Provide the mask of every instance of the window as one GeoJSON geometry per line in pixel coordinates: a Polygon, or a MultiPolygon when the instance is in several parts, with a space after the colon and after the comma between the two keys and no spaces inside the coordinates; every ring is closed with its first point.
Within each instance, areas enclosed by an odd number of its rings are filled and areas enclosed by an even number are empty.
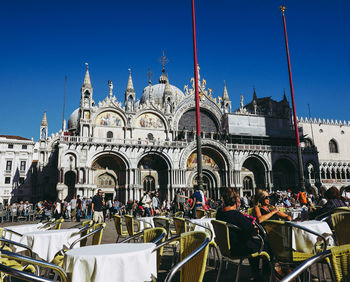
{"type": "Polygon", "coordinates": [[[26,150],[27,149],[27,145],[22,145],[22,149],[26,150]]]}
{"type": "Polygon", "coordinates": [[[109,131],[107,133],[107,142],[111,142],[111,140],[113,137],[113,132],[109,131]]]}
{"type": "Polygon", "coordinates": [[[24,177],[20,177],[19,179],[19,183],[20,185],[24,183],[24,177]]]}
{"type": "Polygon", "coordinates": [[[5,177],[5,184],[10,184],[11,182],[11,178],[9,177],[5,177]]]}
{"type": "Polygon", "coordinates": [[[6,171],[11,171],[12,169],[12,161],[8,160],[6,163],[6,171]]]}
{"type": "Polygon", "coordinates": [[[20,171],[25,171],[26,169],[26,161],[21,161],[20,166],[20,171]]]}
{"type": "Polygon", "coordinates": [[[14,145],[12,144],[8,144],[8,148],[11,149],[13,149],[14,145]]]}
{"type": "Polygon", "coordinates": [[[333,139],[329,141],[329,149],[330,153],[339,153],[338,148],[337,142],[333,139]]]}

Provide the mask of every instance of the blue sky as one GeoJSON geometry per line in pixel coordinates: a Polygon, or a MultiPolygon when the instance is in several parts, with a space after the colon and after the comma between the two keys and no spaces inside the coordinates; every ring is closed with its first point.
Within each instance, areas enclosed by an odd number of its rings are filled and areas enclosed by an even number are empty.
{"type": "MultiPolygon", "coordinates": [[[[68,83],[65,115],[67,119],[72,111],[79,106],[80,92],[85,70],[84,62],[89,62],[95,102],[102,100],[108,95],[108,79],[114,82],[114,95],[123,102],[128,76],[128,67],[132,69],[135,91],[139,99],[147,82],[146,73],[149,67],[154,74],[153,81],[157,80],[161,73],[161,66],[158,61],[163,49],[169,59],[167,70],[171,84],[183,89],[193,75],[193,62],[190,0],[146,1],[93,1],[65,0],[37,1],[2,0],[0,12],[0,86],[3,117],[0,121],[0,134],[9,134],[38,139],[40,123],[45,108],[47,112],[50,133],[58,131],[61,127],[65,73],[68,77],[68,83]]],[[[288,1],[266,0],[262,1],[196,0],[198,62],[201,69],[201,77],[207,79],[207,87],[214,89],[214,96],[222,95],[224,79],[234,108],[238,108],[242,93],[246,102],[250,101],[255,86],[258,97],[269,96],[277,100],[282,99],[284,87],[289,98],[289,85],[281,16],[279,6],[284,2],[287,6],[286,16],[297,111],[298,116],[308,116],[307,103],[311,105],[312,116],[345,120],[349,120],[350,82],[350,1],[306,1],[298,0],[288,1]]]]}

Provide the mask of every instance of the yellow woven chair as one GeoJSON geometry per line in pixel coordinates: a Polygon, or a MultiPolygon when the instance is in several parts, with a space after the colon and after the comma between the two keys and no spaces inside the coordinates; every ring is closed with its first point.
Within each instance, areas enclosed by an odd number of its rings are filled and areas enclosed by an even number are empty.
{"type": "Polygon", "coordinates": [[[339,246],[332,247],[331,249],[322,252],[317,254],[311,258],[307,260],[301,264],[294,270],[285,277],[282,281],[292,281],[302,274],[313,265],[322,262],[322,263],[326,262],[330,262],[331,269],[330,273],[331,277],[331,281],[343,282],[350,281],[350,244],[339,246]]]}
{"type": "Polygon", "coordinates": [[[184,216],[184,212],[183,211],[179,211],[175,213],[174,216],[175,217],[179,217],[183,218],[184,216]]]}
{"type": "Polygon", "coordinates": [[[134,223],[136,222],[138,226],[138,231],[139,229],[139,224],[136,220],[135,222],[133,216],[129,215],[125,215],[124,217],[127,229],[129,236],[133,236],[137,233],[134,228],[134,223]]]}
{"type": "Polygon", "coordinates": [[[62,218],[55,220],[49,227],[48,229],[51,230],[60,230],[63,222],[64,222],[64,219],[62,218]]]}
{"type": "MultiPolygon", "coordinates": [[[[7,259],[11,261],[16,261],[19,265],[6,266],[5,264],[0,264],[1,269],[0,270],[1,274],[6,273],[6,275],[13,276],[24,280],[35,281],[43,281],[43,278],[47,279],[49,278],[40,276],[40,273],[50,274],[54,274],[59,277],[61,282],[67,282],[68,280],[67,274],[65,272],[62,268],[56,265],[39,260],[34,259],[29,257],[14,253],[5,251],[2,251],[0,255],[0,259],[7,259]]],[[[45,281],[50,281],[49,279],[45,281]]],[[[0,276],[3,277],[3,275],[0,276]]]]}
{"type": "Polygon", "coordinates": [[[171,237],[172,234],[176,234],[176,232],[175,230],[171,230],[170,225],[170,220],[169,218],[161,217],[154,217],[153,219],[154,225],[155,227],[159,227],[163,228],[167,231],[168,237],[171,237]]]}
{"type": "Polygon", "coordinates": [[[187,226],[184,218],[176,217],[175,218],[174,216],[173,221],[175,227],[175,231],[177,235],[181,235],[183,233],[187,232],[187,226]]]}
{"type": "Polygon", "coordinates": [[[336,238],[337,245],[341,245],[350,244],[350,213],[348,212],[339,212],[341,213],[336,213],[331,215],[331,220],[333,228],[333,232],[336,238]]]}
{"type": "MultiPolygon", "coordinates": [[[[87,242],[87,239],[92,236],[92,245],[99,245],[101,242],[103,234],[103,231],[107,224],[103,223],[97,223],[99,224],[95,224],[91,227],[88,225],[83,228],[80,232],[81,233],[81,237],[73,242],[68,249],[72,249],[76,244],[80,242],[80,243],[83,242],[83,246],[80,247],[86,246],[87,242]]],[[[60,267],[64,266],[63,265],[64,257],[65,252],[69,250],[67,249],[61,249],[55,256],[51,263],[52,263],[60,267]]]]}
{"type": "Polygon", "coordinates": [[[205,210],[201,209],[197,209],[196,212],[196,217],[199,219],[205,217],[207,214],[205,210]]]}
{"type": "Polygon", "coordinates": [[[118,243],[119,239],[119,237],[124,237],[129,235],[128,231],[124,231],[122,227],[122,217],[116,214],[113,217],[115,226],[117,233],[117,238],[116,243],[118,243]]]}
{"type": "Polygon", "coordinates": [[[216,212],[218,212],[214,209],[209,209],[208,212],[209,212],[209,216],[210,218],[214,218],[215,220],[216,216],[216,212]]]}
{"type": "Polygon", "coordinates": [[[174,241],[178,241],[180,248],[180,260],[169,272],[165,279],[165,282],[169,282],[174,278],[176,273],[180,270],[180,278],[175,280],[181,282],[185,282],[202,281],[204,276],[206,266],[206,262],[208,254],[209,237],[207,233],[201,231],[185,232],[179,236],[170,239],[159,245],[154,251],[155,251],[174,241]]]}
{"type": "MultiPolygon", "coordinates": [[[[237,268],[236,277],[235,281],[239,281],[240,269],[244,259],[259,257],[264,258],[270,262],[270,257],[268,253],[262,250],[264,243],[263,238],[259,235],[255,236],[261,241],[261,246],[260,251],[255,253],[244,256],[232,256],[231,252],[230,237],[229,235],[230,229],[240,232],[240,228],[236,226],[223,221],[215,220],[211,220],[215,233],[215,241],[219,248],[223,259],[231,262],[235,263],[237,259],[239,259],[239,263],[237,268]]],[[[218,276],[219,278],[222,267],[222,262],[220,261],[219,271],[218,276]]]]}
{"type": "MultiPolygon", "coordinates": [[[[306,260],[314,256],[316,251],[318,252],[325,251],[327,246],[325,237],[309,229],[291,222],[288,222],[276,220],[268,220],[263,222],[263,226],[267,234],[268,241],[273,254],[273,263],[278,262],[282,265],[286,265],[295,266],[300,264],[306,260]],[[307,252],[298,252],[293,250],[292,241],[293,228],[298,228],[310,233],[319,237],[324,244],[320,246],[314,246],[314,250],[307,252]]],[[[279,276],[276,272],[275,276],[279,276]]]]}
{"type": "Polygon", "coordinates": [[[254,208],[252,207],[253,208],[248,208],[247,213],[249,216],[254,216],[254,208]]]}

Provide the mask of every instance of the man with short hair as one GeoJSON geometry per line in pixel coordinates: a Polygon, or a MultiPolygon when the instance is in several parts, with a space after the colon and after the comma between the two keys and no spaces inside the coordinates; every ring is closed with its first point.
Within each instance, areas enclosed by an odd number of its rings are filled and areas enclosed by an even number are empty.
{"type": "Polygon", "coordinates": [[[96,223],[101,223],[104,221],[103,210],[104,200],[102,196],[103,191],[100,189],[99,188],[97,194],[93,197],[91,207],[93,215],[93,221],[96,223]]]}

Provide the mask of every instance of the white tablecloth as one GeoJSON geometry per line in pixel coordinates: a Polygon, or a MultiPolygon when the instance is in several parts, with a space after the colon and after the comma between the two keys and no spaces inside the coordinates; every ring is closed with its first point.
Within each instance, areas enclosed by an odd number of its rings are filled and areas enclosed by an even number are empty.
{"type": "MultiPolygon", "coordinates": [[[[213,227],[211,221],[214,219],[212,218],[203,218],[201,219],[191,219],[191,222],[195,223],[200,224],[208,228],[212,231],[212,240],[214,240],[215,236],[214,228],[213,227]]],[[[204,231],[209,233],[208,230],[200,226],[196,225],[194,230],[197,231],[204,231]]]]}
{"type": "Polygon", "coordinates": [[[82,282],[86,281],[99,282],[115,281],[122,282],[131,282],[152,281],[152,276],[157,277],[157,263],[156,252],[152,253],[156,245],[152,243],[120,243],[118,244],[106,244],[83,247],[67,251],[65,255],[64,266],[65,271],[71,274],[72,282],[82,282]]]}
{"type": "MultiPolygon", "coordinates": [[[[14,231],[23,235],[24,234],[30,232],[38,231],[40,226],[42,226],[42,224],[41,223],[37,224],[29,224],[10,226],[4,228],[14,231]]],[[[21,237],[15,234],[10,232],[6,232],[6,230],[5,229],[3,235],[5,239],[6,239],[18,242],[20,241],[21,237]]]]}
{"type": "MultiPolygon", "coordinates": [[[[36,254],[42,259],[46,261],[50,262],[54,259],[55,254],[63,248],[68,248],[76,239],[80,238],[80,234],[78,234],[79,229],[75,228],[73,229],[50,230],[42,231],[37,231],[33,232],[25,233],[19,242],[26,245],[30,247],[35,254],[36,254]]],[[[73,247],[78,247],[81,245],[77,244],[73,247]]]]}
{"type": "Polygon", "coordinates": [[[152,227],[150,226],[154,227],[153,217],[139,217],[141,218],[136,218],[139,220],[140,224],[140,231],[141,231],[146,227],[152,227]],[[143,222],[146,222],[150,224],[146,224],[143,222]]]}
{"type": "Polygon", "coordinates": [[[292,220],[299,219],[301,219],[303,209],[301,208],[295,208],[297,209],[292,208],[291,209],[287,209],[286,212],[287,214],[291,216],[292,220]]]}
{"type": "MultiPolygon", "coordinates": [[[[146,227],[150,228],[151,227],[153,228],[154,227],[154,223],[153,218],[155,217],[139,217],[141,218],[136,218],[139,220],[140,224],[140,231],[141,231],[146,227]],[[146,224],[143,222],[147,222],[146,224]],[[148,223],[150,224],[147,224],[148,223]]],[[[158,217],[164,217],[165,219],[165,216],[155,216],[158,217]]]]}
{"type": "MultiPolygon", "coordinates": [[[[297,228],[293,228],[292,237],[292,246],[295,251],[304,252],[312,252],[314,245],[317,241],[322,239],[310,233],[297,228]]],[[[327,240],[327,244],[331,246],[335,245],[333,238],[333,234],[328,224],[325,222],[313,220],[299,222],[295,223],[309,229],[324,236],[327,240]]]]}

